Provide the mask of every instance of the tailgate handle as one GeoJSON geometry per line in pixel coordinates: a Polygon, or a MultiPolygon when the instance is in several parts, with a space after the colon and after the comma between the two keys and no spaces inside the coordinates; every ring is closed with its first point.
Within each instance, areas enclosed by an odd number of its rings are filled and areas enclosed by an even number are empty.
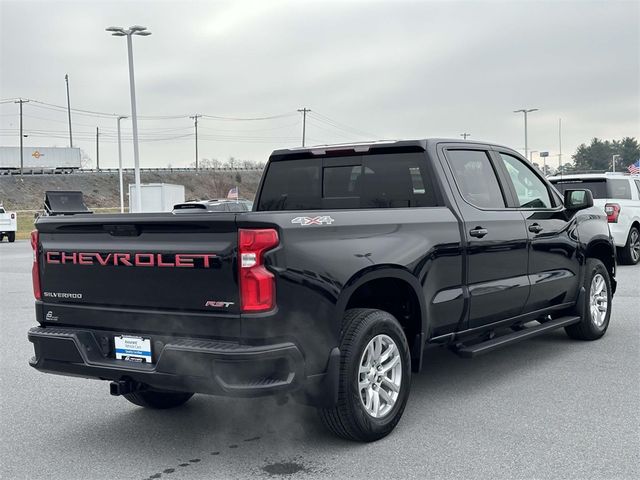
{"type": "Polygon", "coordinates": [[[134,225],[123,225],[119,224],[117,225],[104,225],[103,229],[110,233],[110,235],[115,236],[139,236],[140,232],[138,228],[134,225]]]}

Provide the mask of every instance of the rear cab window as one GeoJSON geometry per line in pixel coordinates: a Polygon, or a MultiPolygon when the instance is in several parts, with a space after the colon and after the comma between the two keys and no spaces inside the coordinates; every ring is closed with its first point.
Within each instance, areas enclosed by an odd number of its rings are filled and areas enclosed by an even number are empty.
{"type": "Polygon", "coordinates": [[[433,207],[437,205],[433,179],[428,175],[425,152],[409,152],[407,153],[384,153],[297,159],[290,160],[284,159],[270,162],[266,173],[257,207],[257,211],[298,210],[433,207]]]}

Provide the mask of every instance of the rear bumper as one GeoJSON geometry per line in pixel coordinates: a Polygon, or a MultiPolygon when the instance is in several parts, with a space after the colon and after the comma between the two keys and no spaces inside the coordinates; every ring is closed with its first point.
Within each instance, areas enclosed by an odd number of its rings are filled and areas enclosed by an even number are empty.
{"type": "Polygon", "coordinates": [[[133,363],[113,358],[111,340],[116,333],[80,329],[56,327],[34,327],[28,333],[28,340],[34,344],[35,354],[30,361],[31,366],[42,372],[106,380],[139,382],[152,388],[220,395],[252,397],[256,396],[293,394],[302,402],[320,406],[332,406],[337,400],[337,388],[340,351],[336,348],[330,352],[325,373],[307,376],[305,372],[305,359],[295,343],[286,342],[268,345],[248,345],[227,341],[152,336],[153,363],[133,363]]]}

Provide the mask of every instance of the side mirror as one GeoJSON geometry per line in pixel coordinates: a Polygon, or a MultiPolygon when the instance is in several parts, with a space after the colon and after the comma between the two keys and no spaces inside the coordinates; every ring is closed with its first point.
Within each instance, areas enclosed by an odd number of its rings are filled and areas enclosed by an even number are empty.
{"type": "Polygon", "coordinates": [[[592,207],[593,205],[593,196],[591,191],[587,189],[581,190],[565,190],[564,195],[564,203],[566,210],[571,211],[576,211],[592,207]]]}

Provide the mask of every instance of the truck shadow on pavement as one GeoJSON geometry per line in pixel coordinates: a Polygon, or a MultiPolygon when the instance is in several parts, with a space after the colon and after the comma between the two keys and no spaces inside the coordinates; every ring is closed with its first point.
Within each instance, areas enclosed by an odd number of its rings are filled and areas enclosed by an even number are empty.
{"type": "MultiPolygon", "coordinates": [[[[179,472],[195,468],[214,469],[219,461],[232,462],[239,470],[246,469],[246,476],[258,474],[276,477],[321,473],[338,468],[340,464],[328,466],[314,463],[315,452],[320,451],[344,457],[395,441],[393,437],[402,436],[405,427],[417,425],[427,438],[430,429],[439,427],[429,420],[439,405],[459,401],[471,401],[476,392],[489,396],[493,390],[513,381],[532,369],[532,364],[556,364],[576,346],[585,344],[569,340],[561,330],[473,359],[462,359],[443,348],[428,350],[425,354],[422,373],[413,375],[411,395],[403,418],[395,431],[388,437],[373,444],[359,444],[338,439],[324,430],[313,408],[302,406],[291,401],[284,405],[277,405],[273,398],[233,399],[198,395],[184,406],[171,410],[147,410],[133,406],[121,398],[110,398],[104,401],[119,403],[111,416],[97,420],[100,424],[83,425],[80,431],[65,431],[67,448],[83,448],[76,439],[129,453],[135,451],[135,455],[157,465],[157,470],[142,478],[177,478],[179,472]],[[141,436],[150,442],[139,442],[141,436]]],[[[245,475],[236,471],[228,474],[240,477],[245,475]]]]}

